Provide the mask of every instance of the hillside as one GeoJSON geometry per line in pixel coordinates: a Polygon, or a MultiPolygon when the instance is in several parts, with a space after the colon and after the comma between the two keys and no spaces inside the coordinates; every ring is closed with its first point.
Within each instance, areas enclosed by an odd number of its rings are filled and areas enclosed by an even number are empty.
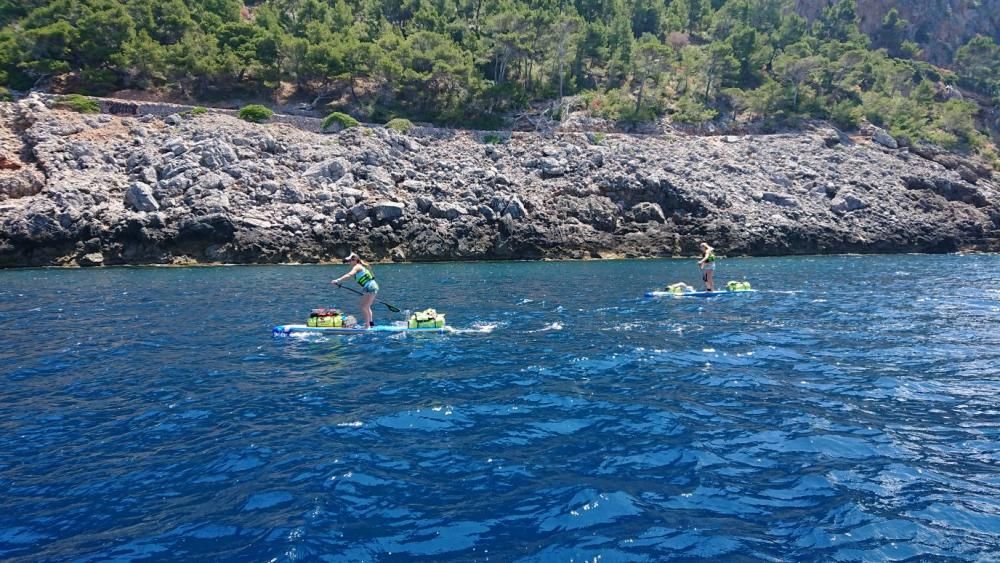
{"type": "Polygon", "coordinates": [[[904,143],[927,142],[1000,162],[990,128],[997,125],[996,99],[1000,96],[1000,50],[996,3],[973,0],[922,0],[895,5],[885,0],[514,0],[505,3],[474,0],[256,0],[171,0],[28,0],[0,3],[0,83],[17,92],[33,88],[101,95],[125,91],[129,95],[228,106],[235,100],[304,104],[321,116],[336,109],[364,121],[383,123],[394,117],[464,128],[512,127],[512,119],[529,111],[536,126],[560,121],[567,113],[566,101],[622,130],[643,130],[646,123],[663,122],[691,128],[772,131],[810,119],[826,119],[849,131],[869,123],[883,127],[904,143]]]}
{"type": "MultiPolygon", "coordinates": [[[[1000,42],[1000,3],[976,0],[858,0],[857,9],[859,27],[868,37],[877,38],[883,32],[885,18],[889,11],[895,8],[904,24],[900,26],[896,39],[914,41],[920,46],[927,60],[939,65],[950,66],[954,61],[957,50],[978,35],[990,37],[1000,42]]],[[[819,18],[825,9],[835,3],[831,0],[797,0],[796,7],[799,13],[811,20],[819,18]]]]}
{"type": "MultiPolygon", "coordinates": [[[[709,138],[674,134],[651,136],[516,133],[511,135],[427,129],[408,135],[384,128],[354,127],[336,134],[311,133],[285,124],[252,124],[221,114],[122,117],[80,114],[51,108],[34,96],[0,110],[0,266],[224,262],[312,262],[336,259],[353,250],[377,260],[431,260],[636,257],[693,254],[699,241],[710,240],[722,253],[755,255],[860,252],[948,252],[963,249],[1000,250],[1000,185],[989,169],[932,148],[892,149],[863,138],[852,139],[822,124],[797,134],[709,138]]],[[[875,132],[881,143],[892,144],[883,132],[875,132]]]]}

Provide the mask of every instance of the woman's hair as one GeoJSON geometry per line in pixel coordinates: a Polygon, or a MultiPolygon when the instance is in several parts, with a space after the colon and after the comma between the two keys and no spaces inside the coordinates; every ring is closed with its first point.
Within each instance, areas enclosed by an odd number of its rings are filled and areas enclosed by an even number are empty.
{"type": "Polygon", "coordinates": [[[344,259],[345,262],[356,260],[363,266],[367,269],[371,269],[370,264],[365,261],[356,253],[352,252],[346,257],[344,259]]]}

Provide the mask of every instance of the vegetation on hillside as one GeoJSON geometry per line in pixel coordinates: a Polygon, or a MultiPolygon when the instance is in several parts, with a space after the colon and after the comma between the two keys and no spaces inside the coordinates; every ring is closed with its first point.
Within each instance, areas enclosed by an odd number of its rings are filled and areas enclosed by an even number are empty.
{"type": "Polygon", "coordinates": [[[272,117],[273,111],[263,105],[257,104],[250,104],[241,108],[238,113],[238,117],[246,121],[257,123],[263,123],[272,117]]]}
{"type": "Polygon", "coordinates": [[[975,122],[980,105],[1000,102],[1000,48],[993,37],[977,37],[958,50],[949,71],[921,62],[920,47],[901,32],[907,26],[894,9],[885,15],[882,27],[870,37],[859,32],[855,0],[837,0],[813,22],[796,15],[792,0],[229,0],[0,0],[0,85],[22,90],[37,84],[59,84],[90,95],[124,88],[173,90],[175,94],[197,100],[271,93],[290,85],[306,96],[335,101],[332,108],[379,122],[395,116],[447,124],[496,127],[501,117],[543,101],[552,102],[552,117],[562,114],[567,95],[595,115],[635,123],[667,116],[674,121],[697,124],[713,119],[783,122],[808,117],[827,118],[850,128],[865,117],[906,141],[929,140],[954,148],[995,151],[975,122]],[[962,99],[949,84],[977,92],[975,99],[962,99]]]}
{"type": "Polygon", "coordinates": [[[332,127],[339,131],[341,130],[359,126],[360,124],[356,119],[342,112],[333,112],[325,117],[322,123],[322,129],[326,130],[332,127]]]}
{"type": "Polygon", "coordinates": [[[385,127],[401,133],[409,133],[413,129],[414,125],[410,120],[403,118],[394,118],[386,123],[385,127]]]}
{"type": "Polygon", "coordinates": [[[54,104],[57,108],[67,109],[81,113],[100,113],[100,105],[96,100],[77,94],[70,94],[57,97],[54,104]]]}

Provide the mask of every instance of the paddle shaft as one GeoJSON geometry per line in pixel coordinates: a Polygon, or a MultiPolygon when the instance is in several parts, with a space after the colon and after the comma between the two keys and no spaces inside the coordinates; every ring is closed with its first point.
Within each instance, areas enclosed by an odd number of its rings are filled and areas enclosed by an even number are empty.
{"type": "MultiPolygon", "coordinates": [[[[396,313],[401,312],[401,310],[394,306],[383,301],[378,301],[378,303],[385,305],[389,310],[396,313]]],[[[336,284],[338,288],[345,289],[354,293],[358,295],[364,295],[364,293],[349,287],[345,287],[339,283],[336,284]]]]}

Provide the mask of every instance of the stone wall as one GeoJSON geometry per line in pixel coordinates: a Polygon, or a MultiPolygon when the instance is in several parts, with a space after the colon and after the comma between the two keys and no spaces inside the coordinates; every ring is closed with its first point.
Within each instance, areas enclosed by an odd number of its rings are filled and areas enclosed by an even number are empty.
{"type": "MultiPolygon", "coordinates": [[[[90,97],[98,101],[102,113],[123,116],[141,116],[145,115],[164,116],[189,112],[200,106],[154,102],[126,100],[112,98],[90,97]]],[[[322,131],[322,119],[313,117],[275,113],[268,123],[282,123],[306,131],[318,133],[322,131]]],[[[218,108],[204,108],[210,113],[234,116],[238,114],[237,110],[218,108]]],[[[49,94],[39,94],[40,98],[47,102],[53,101],[57,96],[49,94]]]]}

